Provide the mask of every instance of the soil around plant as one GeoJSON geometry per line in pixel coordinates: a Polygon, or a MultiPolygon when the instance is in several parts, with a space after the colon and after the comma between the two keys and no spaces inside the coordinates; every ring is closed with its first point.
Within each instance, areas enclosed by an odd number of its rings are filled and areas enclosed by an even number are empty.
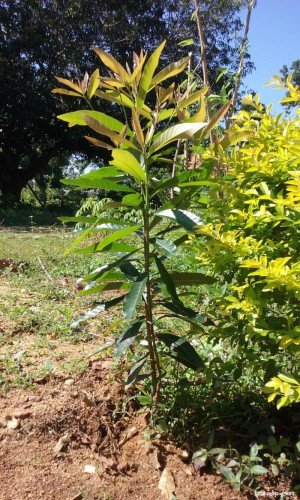
{"type": "MultiPolygon", "coordinates": [[[[146,436],[147,424],[145,414],[122,408],[121,399],[123,392],[121,384],[111,380],[110,361],[100,359],[83,374],[74,378],[43,381],[32,390],[13,390],[0,397],[1,424],[0,433],[0,500],[80,500],[112,499],[119,500],[135,500],[172,499],[172,494],[179,500],[233,500],[243,498],[255,498],[250,494],[236,492],[217,475],[204,473],[200,476],[196,474],[186,451],[165,440],[149,441],[146,436]]],[[[274,494],[269,497],[267,487],[264,498],[274,498],[274,494]]],[[[283,491],[284,485],[279,486],[276,492],[283,491]]]]}

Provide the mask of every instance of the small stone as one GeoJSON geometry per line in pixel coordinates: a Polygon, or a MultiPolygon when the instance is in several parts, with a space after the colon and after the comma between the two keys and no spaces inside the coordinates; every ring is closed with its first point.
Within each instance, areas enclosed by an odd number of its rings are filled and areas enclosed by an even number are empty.
{"type": "Polygon", "coordinates": [[[73,385],[75,381],[73,380],[75,379],[69,378],[71,379],[66,379],[64,383],[64,385],[69,386],[73,385]]]}

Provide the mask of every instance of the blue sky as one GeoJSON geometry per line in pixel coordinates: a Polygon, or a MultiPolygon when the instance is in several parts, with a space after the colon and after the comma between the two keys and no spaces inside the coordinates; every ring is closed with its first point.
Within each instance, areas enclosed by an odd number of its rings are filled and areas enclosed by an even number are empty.
{"type": "Polygon", "coordinates": [[[274,104],[274,111],[280,112],[282,109],[278,103],[283,93],[270,87],[264,87],[264,84],[271,79],[272,75],[279,74],[279,70],[285,64],[289,67],[293,61],[300,58],[300,0],[257,0],[257,5],[253,12],[251,22],[249,33],[249,50],[253,61],[256,67],[252,74],[246,77],[244,83],[261,95],[261,100],[266,104],[274,104]]]}

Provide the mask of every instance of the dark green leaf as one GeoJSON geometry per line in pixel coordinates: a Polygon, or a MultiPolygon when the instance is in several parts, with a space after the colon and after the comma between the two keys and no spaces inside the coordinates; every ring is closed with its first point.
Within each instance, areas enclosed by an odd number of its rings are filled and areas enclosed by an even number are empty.
{"type": "Polygon", "coordinates": [[[144,319],[139,319],[130,326],[124,330],[120,337],[118,339],[116,343],[116,356],[119,357],[123,355],[133,342],[138,334],[142,324],[144,323],[144,319]]]}
{"type": "Polygon", "coordinates": [[[161,259],[155,256],[155,260],[159,273],[161,279],[165,285],[167,289],[167,290],[174,302],[181,305],[181,303],[177,294],[175,285],[170,274],[165,267],[162,262],[161,259]]]}
{"type": "Polygon", "coordinates": [[[121,253],[134,252],[138,249],[134,246],[126,243],[122,243],[114,242],[105,246],[105,248],[101,248],[101,250],[98,250],[98,244],[97,243],[92,245],[75,250],[74,253],[79,254],[91,254],[99,251],[115,253],[121,253]]]}
{"type": "Polygon", "coordinates": [[[124,315],[127,323],[129,323],[134,315],[136,311],[137,306],[141,303],[143,294],[145,290],[147,278],[143,275],[141,275],[140,280],[133,282],[130,290],[126,296],[123,305],[124,315]]]}
{"type": "Polygon", "coordinates": [[[179,225],[183,227],[187,230],[191,232],[195,232],[196,227],[202,224],[202,223],[199,217],[191,212],[184,210],[176,210],[168,209],[158,212],[157,212],[156,216],[163,217],[175,220],[179,225]]]}
{"type": "Polygon", "coordinates": [[[160,340],[171,350],[170,356],[172,357],[185,366],[194,370],[203,369],[205,365],[204,363],[194,348],[189,342],[182,338],[172,334],[165,333],[157,335],[160,340]]]}
{"type": "Polygon", "coordinates": [[[126,389],[136,382],[138,379],[138,377],[142,368],[146,361],[146,356],[143,356],[133,367],[130,371],[128,378],[126,382],[126,386],[125,387],[126,389]]]}
{"type": "Polygon", "coordinates": [[[100,314],[101,313],[109,309],[120,302],[125,298],[125,295],[122,295],[111,300],[103,303],[101,303],[96,307],[93,309],[88,311],[84,314],[81,316],[71,324],[71,328],[76,328],[80,323],[89,319],[94,318],[100,314]]]}
{"type": "MultiPolygon", "coordinates": [[[[84,253],[82,254],[99,252],[110,246],[111,244],[136,231],[140,228],[140,225],[134,225],[136,226],[131,226],[127,228],[118,230],[102,239],[101,241],[92,245],[76,250],[76,253],[84,253]]],[[[131,247],[131,249],[121,250],[119,251],[131,251],[135,249],[131,247]]],[[[123,242],[122,245],[126,245],[123,242]]]]}
{"type": "Polygon", "coordinates": [[[173,241],[166,239],[155,238],[153,242],[153,246],[158,250],[165,255],[170,256],[175,256],[177,252],[177,248],[173,241]]]}

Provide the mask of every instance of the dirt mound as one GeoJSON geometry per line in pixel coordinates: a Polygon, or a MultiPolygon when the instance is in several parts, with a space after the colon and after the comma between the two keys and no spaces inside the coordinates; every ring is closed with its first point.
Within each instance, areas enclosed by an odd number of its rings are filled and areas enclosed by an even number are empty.
{"type": "Polygon", "coordinates": [[[173,492],[178,500],[207,499],[237,499],[243,497],[223,483],[218,477],[210,475],[196,476],[185,453],[171,444],[160,441],[150,443],[145,434],[146,424],[144,415],[125,412],[121,406],[122,387],[109,379],[109,369],[106,362],[98,362],[97,370],[92,368],[79,378],[47,382],[31,391],[16,390],[0,397],[1,422],[0,437],[1,442],[0,463],[1,500],[46,500],[147,499],[171,498],[173,492]]]}

